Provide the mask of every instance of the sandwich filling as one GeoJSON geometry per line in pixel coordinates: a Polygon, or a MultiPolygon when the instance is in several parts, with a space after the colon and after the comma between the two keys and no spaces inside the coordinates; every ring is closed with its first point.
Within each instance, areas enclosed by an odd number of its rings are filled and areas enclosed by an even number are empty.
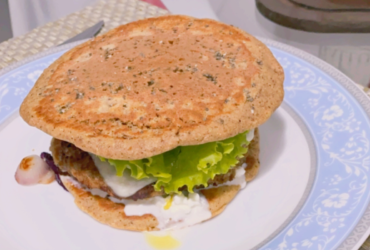
{"type": "Polygon", "coordinates": [[[124,213],[128,216],[142,216],[146,214],[151,214],[158,220],[157,228],[161,230],[179,228],[199,223],[212,217],[208,202],[201,190],[209,189],[217,186],[232,185],[237,185],[241,188],[246,187],[246,174],[248,151],[257,131],[251,130],[226,140],[193,146],[183,146],[176,149],[151,158],[135,161],[127,161],[106,159],[84,151],[67,142],[53,139],[50,149],[55,163],[58,167],[64,183],[68,182],[80,189],[87,191],[93,195],[108,199],[117,204],[124,204],[124,213]],[[186,164],[180,170],[185,173],[181,176],[175,171],[180,167],[179,163],[186,164]],[[165,166],[159,166],[158,160],[165,166]],[[157,183],[162,183],[159,189],[157,183]]]}
{"type": "Polygon", "coordinates": [[[249,145],[254,136],[254,129],[222,141],[192,146],[183,146],[156,156],[141,160],[129,161],[105,159],[95,155],[86,152],[67,142],[53,139],[51,146],[51,150],[55,163],[59,168],[62,175],[68,175],[74,178],[77,182],[90,189],[99,189],[105,192],[110,196],[120,199],[123,198],[136,200],[148,198],[156,196],[163,196],[175,194],[184,194],[193,193],[195,190],[223,184],[234,179],[237,168],[242,166],[245,163],[249,145]]]}

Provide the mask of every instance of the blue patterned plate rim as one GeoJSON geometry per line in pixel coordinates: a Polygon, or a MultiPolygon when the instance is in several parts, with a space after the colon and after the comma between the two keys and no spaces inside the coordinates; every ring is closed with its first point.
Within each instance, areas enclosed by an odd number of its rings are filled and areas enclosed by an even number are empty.
{"type": "MultiPolygon", "coordinates": [[[[370,208],[369,204],[370,194],[370,143],[368,137],[370,133],[370,100],[363,91],[358,88],[353,81],[332,66],[310,54],[290,46],[269,39],[259,38],[268,45],[284,69],[286,77],[284,102],[294,110],[305,123],[314,139],[318,157],[317,173],[313,187],[305,203],[293,219],[269,241],[255,248],[264,249],[358,249],[365,240],[370,232],[370,208]]],[[[65,51],[84,41],[80,41],[51,49],[28,58],[0,70],[0,127],[8,119],[10,115],[17,111],[21,102],[43,69],[65,51]],[[45,60],[40,65],[41,69],[36,72],[28,72],[27,78],[19,72],[37,61],[45,60]],[[6,96],[12,87],[13,95],[10,99],[6,96]],[[10,76],[14,78],[11,83],[10,76]]]]}

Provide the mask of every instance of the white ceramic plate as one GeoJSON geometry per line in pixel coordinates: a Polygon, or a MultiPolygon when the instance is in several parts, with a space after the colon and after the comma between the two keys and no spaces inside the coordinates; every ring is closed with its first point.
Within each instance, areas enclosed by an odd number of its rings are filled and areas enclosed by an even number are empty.
{"type": "MultiPolygon", "coordinates": [[[[283,67],[286,75],[284,103],[261,128],[261,166],[259,175],[241,191],[223,213],[210,221],[188,228],[168,233],[182,244],[176,249],[199,249],[204,250],[241,249],[357,249],[369,234],[370,222],[369,196],[370,136],[369,113],[370,101],[349,79],[335,69],[311,55],[279,43],[263,40],[271,49],[283,67]]],[[[147,243],[146,234],[113,229],[97,222],[82,212],[74,205],[72,196],[56,184],[25,187],[18,185],[14,179],[16,167],[24,156],[48,151],[51,137],[38,130],[30,127],[18,116],[19,105],[43,70],[75,43],[41,54],[3,70],[0,76],[0,249],[131,249],[154,249],[147,243]]]]}

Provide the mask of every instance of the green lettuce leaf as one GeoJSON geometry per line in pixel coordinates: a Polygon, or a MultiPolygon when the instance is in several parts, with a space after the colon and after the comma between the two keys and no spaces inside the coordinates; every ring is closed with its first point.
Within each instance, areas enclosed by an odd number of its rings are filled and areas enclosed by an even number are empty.
{"type": "Polygon", "coordinates": [[[153,177],[157,178],[157,182],[153,185],[156,191],[164,190],[166,194],[175,193],[181,193],[180,188],[186,185],[189,192],[193,192],[194,187],[201,185],[208,187],[207,181],[214,178],[218,174],[225,174],[238,163],[238,158],[242,157],[247,151],[247,147],[249,143],[246,139],[247,131],[230,138],[222,141],[212,142],[200,145],[186,146],[180,146],[165,153],[141,160],[135,160],[131,161],[107,159],[99,157],[102,161],[108,161],[111,165],[115,166],[117,175],[121,176],[126,169],[129,169],[132,177],[139,180],[144,178],[153,177]]]}

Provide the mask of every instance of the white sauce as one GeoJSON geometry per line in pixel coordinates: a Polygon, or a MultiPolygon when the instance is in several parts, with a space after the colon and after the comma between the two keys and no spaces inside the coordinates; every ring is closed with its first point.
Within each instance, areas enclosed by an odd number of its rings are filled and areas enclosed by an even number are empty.
{"type": "Polygon", "coordinates": [[[229,185],[239,185],[241,190],[242,189],[247,185],[245,178],[245,168],[247,165],[245,162],[242,166],[235,168],[236,173],[234,179],[230,181],[224,183],[218,186],[229,185]]]}
{"type": "Polygon", "coordinates": [[[113,191],[117,195],[123,197],[128,197],[134,194],[141,189],[146,186],[156,181],[156,178],[145,178],[140,180],[136,180],[136,179],[130,176],[129,170],[124,171],[123,176],[117,176],[115,167],[111,165],[107,162],[102,162],[97,156],[90,154],[94,162],[105,182],[113,191]]]}
{"type": "MultiPolygon", "coordinates": [[[[151,214],[155,216],[159,223],[157,227],[161,230],[166,229],[176,229],[190,226],[211,218],[211,214],[208,202],[202,194],[191,193],[188,198],[182,195],[174,195],[171,206],[166,211],[164,208],[169,198],[164,198],[159,196],[148,199],[135,201],[129,200],[125,201],[125,214],[131,216],[140,216],[146,214],[151,214]]],[[[116,201],[112,199],[112,201],[116,201]]]]}
{"type": "MultiPolygon", "coordinates": [[[[242,164],[243,165],[235,168],[236,171],[234,179],[218,185],[216,186],[211,185],[203,189],[209,189],[216,188],[222,186],[239,185],[241,190],[242,189],[245,188],[245,187],[247,183],[245,179],[245,169],[247,165],[246,163],[242,164]]],[[[203,190],[201,189],[197,189],[196,191],[203,190]]]]}
{"type": "Polygon", "coordinates": [[[246,137],[246,140],[250,142],[251,141],[253,140],[254,136],[254,129],[252,129],[247,133],[246,137]]]}

